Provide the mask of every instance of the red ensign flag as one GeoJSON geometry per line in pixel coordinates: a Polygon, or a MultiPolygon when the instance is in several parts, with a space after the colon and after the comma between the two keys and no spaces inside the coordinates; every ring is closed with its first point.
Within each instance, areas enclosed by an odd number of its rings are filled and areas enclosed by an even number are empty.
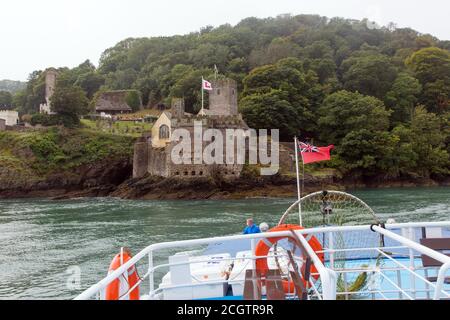
{"type": "Polygon", "coordinates": [[[334,147],[335,146],[331,145],[327,147],[317,147],[301,142],[299,142],[299,148],[303,161],[304,164],[313,163],[322,161],[326,161],[330,160],[330,152],[334,147]]]}

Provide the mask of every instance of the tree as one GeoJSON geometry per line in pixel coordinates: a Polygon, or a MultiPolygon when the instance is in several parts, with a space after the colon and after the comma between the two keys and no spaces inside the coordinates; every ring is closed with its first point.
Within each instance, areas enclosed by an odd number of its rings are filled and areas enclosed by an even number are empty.
{"type": "Polygon", "coordinates": [[[10,109],[12,106],[12,96],[10,92],[8,91],[0,91],[0,109],[10,109]]]}
{"type": "Polygon", "coordinates": [[[244,88],[241,101],[243,114],[245,119],[261,128],[262,124],[269,128],[277,128],[281,130],[280,134],[283,139],[290,138],[295,134],[304,134],[309,136],[313,131],[315,127],[314,114],[316,105],[320,103],[322,99],[321,89],[317,77],[314,73],[304,73],[301,61],[294,58],[287,58],[280,61],[273,65],[269,65],[257,68],[251,71],[249,75],[243,79],[244,88]],[[288,119],[285,125],[280,124],[280,118],[284,118],[287,114],[290,117],[295,115],[296,119],[288,119]],[[273,123],[267,115],[269,109],[278,112],[272,114],[273,123]],[[268,101],[276,102],[276,107],[267,105],[268,101]],[[263,120],[259,121],[255,118],[259,113],[263,120]],[[285,113],[281,108],[286,107],[285,113]],[[252,106],[255,110],[249,111],[252,106]],[[252,117],[252,119],[247,119],[247,116],[252,117]]]}
{"type": "Polygon", "coordinates": [[[426,106],[429,111],[437,112],[442,111],[448,106],[448,102],[450,98],[450,51],[434,47],[428,47],[420,50],[411,55],[405,62],[405,63],[413,72],[416,78],[419,80],[423,87],[423,94],[420,100],[420,102],[426,106]]]}
{"type": "Polygon", "coordinates": [[[273,89],[267,93],[249,95],[242,99],[240,105],[240,110],[242,113],[245,120],[250,127],[256,129],[280,129],[280,138],[284,140],[290,140],[290,138],[299,133],[299,128],[301,128],[300,117],[298,111],[288,100],[287,94],[280,90],[273,89]]]}
{"type": "Polygon", "coordinates": [[[344,61],[342,65],[343,74],[342,79],[344,84],[344,88],[351,91],[357,91],[363,94],[373,96],[384,100],[385,95],[392,85],[396,77],[397,73],[396,69],[390,61],[389,57],[378,54],[365,54],[361,56],[352,57],[344,61]]]}
{"type": "Polygon", "coordinates": [[[424,177],[429,177],[432,175],[436,175],[440,176],[449,174],[450,170],[450,162],[449,155],[445,149],[446,134],[443,132],[441,119],[435,113],[429,113],[424,106],[420,106],[415,109],[411,125],[411,130],[413,134],[414,144],[414,150],[419,157],[417,171],[424,177]]]}
{"type": "Polygon", "coordinates": [[[73,124],[75,125],[79,123],[79,116],[88,112],[89,101],[87,98],[85,93],[82,88],[75,86],[68,86],[70,87],[62,86],[57,84],[53,95],[50,100],[51,100],[51,107],[52,111],[57,113],[58,115],[67,120],[66,124],[73,124]]]}
{"type": "Polygon", "coordinates": [[[434,47],[428,47],[420,50],[411,55],[404,63],[414,72],[415,76],[422,84],[429,83],[450,78],[450,51],[434,47]]]}
{"type": "Polygon", "coordinates": [[[27,101],[27,92],[24,88],[24,90],[17,91],[13,96],[12,100],[12,104],[14,108],[20,111],[21,111],[22,114],[24,114],[23,111],[25,108],[27,101]]]}
{"type": "Polygon", "coordinates": [[[82,74],[78,76],[77,80],[75,81],[74,85],[80,87],[85,91],[88,98],[88,99],[92,99],[94,95],[105,82],[105,80],[103,76],[94,71],[89,71],[87,72],[82,74]]]}
{"type": "Polygon", "coordinates": [[[45,101],[45,77],[43,71],[34,71],[29,75],[28,80],[26,87],[23,91],[19,91],[14,98],[14,105],[18,110],[20,114],[31,114],[35,113],[39,111],[39,105],[45,101]]]}
{"type": "Polygon", "coordinates": [[[210,43],[202,44],[197,47],[190,52],[190,59],[195,67],[200,68],[210,67],[216,64],[220,68],[224,69],[228,61],[229,55],[229,47],[222,45],[214,45],[210,43]]]}
{"type": "Polygon", "coordinates": [[[376,98],[343,90],[330,95],[325,99],[323,104],[319,109],[319,120],[318,120],[320,136],[321,140],[327,143],[339,144],[344,137],[352,131],[356,131],[365,129],[370,132],[385,131],[389,128],[389,118],[391,111],[386,110],[383,102],[376,98]]]}
{"type": "Polygon", "coordinates": [[[365,129],[359,129],[361,130],[352,131],[345,135],[337,148],[337,152],[340,159],[344,160],[342,165],[339,169],[352,174],[352,176],[372,176],[379,172],[380,166],[384,169],[393,170],[392,166],[386,164],[386,159],[391,160],[395,142],[387,131],[375,132],[365,129]]]}
{"type": "Polygon", "coordinates": [[[126,96],[126,100],[127,104],[131,107],[133,112],[135,112],[139,110],[141,106],[141,100],[140,93],[136,90],[129,90],[129,91],[126,96]]]}
{"type": "Polygon", "coordinates": [[[413,110],[418,100],[419,95],[422,91],[422,87],[417,79],[405,72],[399,74],[394,83],[391,89],[386,96],[386,103],[393,111],[391,118],[391,121],[394,125],[399,123],[406,122],[410,121],[412,116],[413,110]]]}

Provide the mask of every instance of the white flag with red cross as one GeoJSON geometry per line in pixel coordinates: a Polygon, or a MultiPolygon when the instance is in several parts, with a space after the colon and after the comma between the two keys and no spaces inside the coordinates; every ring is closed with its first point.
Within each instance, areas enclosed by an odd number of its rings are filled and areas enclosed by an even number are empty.
{"type": "Polygon", "coordinates": [[[204,79],[202,79],[202,89],[206,90],[211,91],[213,90],[212,86],[210,82],[204,79]]]}

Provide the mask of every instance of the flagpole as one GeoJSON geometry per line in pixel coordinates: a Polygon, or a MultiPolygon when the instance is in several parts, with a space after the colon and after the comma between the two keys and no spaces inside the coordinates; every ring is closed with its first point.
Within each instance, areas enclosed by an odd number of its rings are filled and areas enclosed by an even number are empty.
{"type": "Polygon", "coordinates": [[[204,87],[203,89],[204,82],[203,75],[202,78],[201,93],[201,101],[202,99],[201,106],[201,110],[200,114],[203,114],[204,110],[204,87]]]}
{"type": "Polygon", "coordinates": [[[299,222],[302,227],[302,219],[301,200],[301,192],[300,183],[299,168],[298,151],[298,147],[297,138],[295,135],[294,139],[295,145],[295,151],[296,167],[297,185],[297,189],[299,204],[298,203],[299,213],[299,222]]]}

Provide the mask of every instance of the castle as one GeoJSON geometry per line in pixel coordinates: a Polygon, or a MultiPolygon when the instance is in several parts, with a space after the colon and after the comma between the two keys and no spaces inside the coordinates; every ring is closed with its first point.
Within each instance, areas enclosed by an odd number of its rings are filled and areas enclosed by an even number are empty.
{"type": "MultiPolygon", "coordinates": [[[[180,98],[172,98],[172,106],[170,111],[164,111],[153,125],[150,135],[145,135],[134,145],[133,178],[139,178],[149,174],[154,176],[191,178],[196,177],[206,177],[218,174],[225,178],[238,178],[244,166],[236,161],[227,161],[223,164],[208,165],[204,163],[176,164],[171,159],[172,150],[179,143],[172,136],[175,129],[186,129],[194,141],[194,125],[201,122],[202,130],[218,129],[225,138],[227,129],[249,129],[238,110],[237,99],[238,95],[236,81],[229,79],[212,81],[212,91],[209,91],[209,109],[203,109],[196,115],[185,112],[184,100],[180,98]]],[[[194,145],[192,149],[191,159],[194,159],[194,145]]],[[[226,139],[223,139],[223,150],[225,150],[226,139]]],[[[202,142],[204,148],[208,143],[202,142]]]]}
{"type": "Polygon", "coordinates": [[[53,94],[55,89],[57,76],[58,74],[57,70],[53,68],[50,68],[45,71],[45,103],[40,104],[39,108],[39,112],[42,114],[53,114],[55,113],[51,111],[51,105],[50,98],[51,98],[53,94]]]}

